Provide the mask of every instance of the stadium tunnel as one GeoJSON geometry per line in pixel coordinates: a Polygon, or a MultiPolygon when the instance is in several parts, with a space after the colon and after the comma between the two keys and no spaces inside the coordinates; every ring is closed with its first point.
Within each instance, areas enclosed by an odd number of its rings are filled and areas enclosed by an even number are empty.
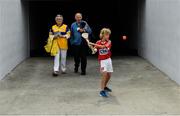
{"type": "Polygon", "coordinates": [[[179,23],[180,15],[177,11],[180,11],[180,4],[179,0],[109,0],[105,1],[101,0],[91,0],[86,1],[80,0],[1,0],[0,3],[0,41],[1,39],[0,46],[0,80],[20,63],[31,56],[47,56],[43,47],[47,39],[49,30],[54,23],[55,14],[62,14],[64,17],[64,22],[70,26],[73,21],[74,23],[74,14],[77,12],[82,12],[84,20],[86,20],[92,28],[94,37],[91,41],[95,42],[98,38],[99,32],[101,28],[106,27],[110,28],[112,31],[111,39],[113,44],[112,52],[113,50],[113,55],[137,55],[147,60],[166,74],[173,80],[180,84],[180,60],[180,51],[179,47],[180,39],[179,23]]]}
{"type": "MultiPolygon", "coordinates": [[[[48,36],[48,32],[52,25],[55,24],[54,17],[55,19],[56,14],[62,14],[64,17],[64,23],[70,27],[73,22],[75,21],[74,16],[76,12],[81,12],[83,15],[83,19],[88,22],[93,31],[93,35],[91,40],[94,42],[99,39],[99,32],[103,27],[107,27],[112,30],[112,34],[111,38],[113,45],[112,52],[113,50],[113,55],[137,55],[137,38],[138,10],[138,6],[139,0],[114,0],[108,1],[98,0],[87,1],[85,2],[82,0],[31,0],[22,1],[27,3],[29,8],[29,26],[30,32],[29,30],[30,42],[30,56],[48,56],[44,51],[43,47],[48,36]],[[124,35],[127,38],[123,38],[124,35]]],[[[71,49],[68,50],[71,51],[71,49]]]]}

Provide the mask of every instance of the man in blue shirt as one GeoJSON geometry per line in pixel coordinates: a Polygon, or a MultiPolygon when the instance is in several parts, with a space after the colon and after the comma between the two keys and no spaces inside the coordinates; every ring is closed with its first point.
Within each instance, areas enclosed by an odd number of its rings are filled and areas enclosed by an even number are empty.
{"type": "Polygon", "coordinates": [[[86,43],[85,39],[82,38],[81,34],[85,32],[90,34],[92,33],[91,29],[87,23],[87,22],[82,20],[82,14],[80,13],[76,13],[75,16],[76,23],[75,21],[71,26],[71,38],[70,42],[72,46],[73,50],[75,66],[74,71],[76,74],[78,71],[79,65],[81,62],[81,75],[86,75],[86,71],[87,59],[87,47],[88,49],[87,42],[86,43]]]}

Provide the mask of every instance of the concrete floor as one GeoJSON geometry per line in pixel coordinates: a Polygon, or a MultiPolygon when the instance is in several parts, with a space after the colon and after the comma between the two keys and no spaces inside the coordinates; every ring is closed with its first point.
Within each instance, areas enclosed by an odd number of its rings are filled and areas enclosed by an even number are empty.
{"type": "Polygon", "coordinates": [[[180,87],[176,83],[172,81],[165,75],[158,70],[146,61],[141,58],[137,57],[117,57],[113,59],[114,72],[109,86],[113,89],[113,92],[111,93],[109,98],[103,98],[98,95],[99,89],[100,75],[98,71],[98,61],[94,58],[89,58],[88,63],[87,76],[82,76],[73,73],[73,60],[70,58],[68,59],[67,72],[69,74],[61,75],[57,78],[52,78],[51,74],[52,64],[52,60],[49,58],[31,58],[27,60],[21,64],[4,79],[0,81],[0,114],[50,114],[48,115],[57,114],[103,114],[116,114],[129,115],[134,114],[138,115],[153,114],[157,115],[162,114],[180,114],[180,87]]]}

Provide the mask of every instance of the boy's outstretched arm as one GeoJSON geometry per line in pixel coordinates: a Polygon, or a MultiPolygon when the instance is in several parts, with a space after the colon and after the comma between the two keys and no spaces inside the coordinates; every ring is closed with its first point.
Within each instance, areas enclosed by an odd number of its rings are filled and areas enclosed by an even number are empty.
{"type": "Polygon", "coordinates": [[[106,48],[110,49],[111,47],[111,42],[108,42],[108,43],[104,45],[100,45],[95,43],[89,42],[89,44],[94,46],[96,48],[102,48],[100,49],[105,48],[106,48]]]}
{"type": "Polygon", "coordinates": [[[92,45],[96,48],[105,48],[107,46],[103,45],[100,45],[95,43],[89,42],[89,45],[92,45]]]}

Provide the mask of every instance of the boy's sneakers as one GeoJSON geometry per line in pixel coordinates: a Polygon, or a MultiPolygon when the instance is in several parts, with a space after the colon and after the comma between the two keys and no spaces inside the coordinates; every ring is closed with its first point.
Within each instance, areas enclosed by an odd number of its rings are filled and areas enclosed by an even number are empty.
{"type": "Polygon", "coordinates": [[[106,87],[103,89],[107,92],[112,92],[112,90],[110,88],[106,87]]]}
{"type": "Polygon", "coordinates": [[[103,90],[101,91],[100,92],[100,96],[104,97],[108,97],[107,93],[105,93],[107,92],[103,90]]]}

